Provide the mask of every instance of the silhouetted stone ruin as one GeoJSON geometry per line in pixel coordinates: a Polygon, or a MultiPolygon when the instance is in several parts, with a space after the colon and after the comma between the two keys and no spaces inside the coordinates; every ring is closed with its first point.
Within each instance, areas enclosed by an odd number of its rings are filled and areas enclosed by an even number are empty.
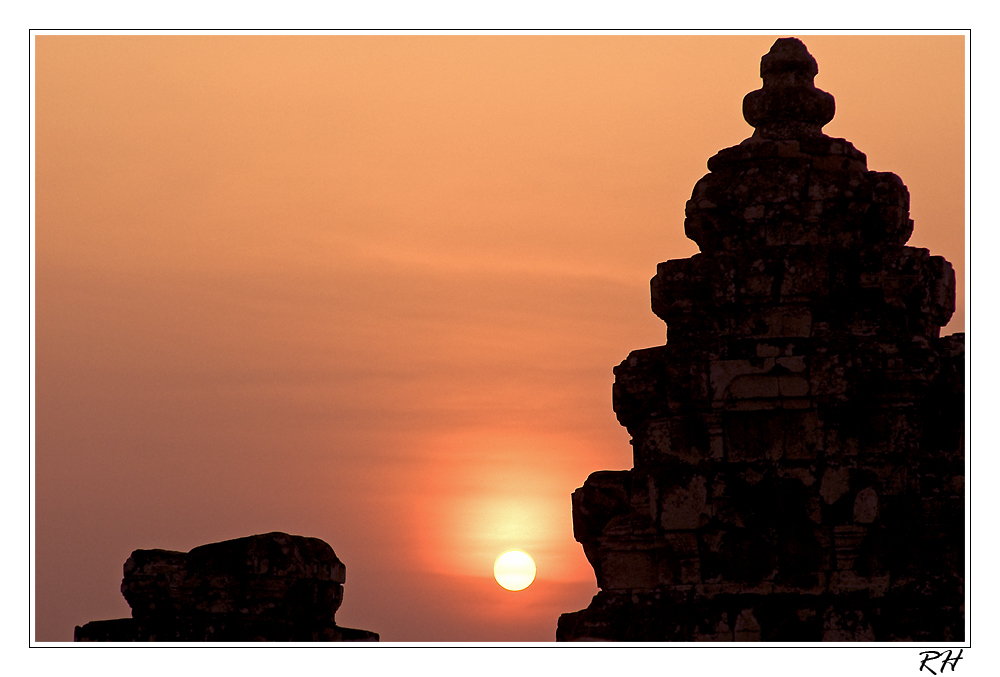
{"type": "Polygon", "coordinates": [[[633,439],[634,469],[593,473],[573,495],[574,532],[595,570],[600,590],[588,608],[559,618],[558,640],[693,641],[955,641],[964,640],[964,334],[938,338],[954,310],[955,279],[951,264],[925,250],[904,246],[912,231],[907,188],[895,174],[867,170],[866,157],[848,142],[820,132],[834,116],[834,97],[813,87],[817,64],[800,40],[780,38],[760,61],[763,87],[744,98],[744,118],[756,128],[752,137],[712,157],[686,208],[685,233],[700,246],[700,255],[659,264],[651,285],[653,311],[668,324],[665,346],[634,351],[615,370],[614,411],[633,439]]]}
{"type": "Polygon", "coordinates": [[[74,641],[242,642],[247,641],[379,641],[378,633],[336,626],[333,618],[342,601],[346,569],[328,544],[319,539],[274,532],[195,547],[188,553],[163,550],[135,550],[125,563],[121,591],[132,610],[132,618],[91,622],[75,628],[74,641]]]}

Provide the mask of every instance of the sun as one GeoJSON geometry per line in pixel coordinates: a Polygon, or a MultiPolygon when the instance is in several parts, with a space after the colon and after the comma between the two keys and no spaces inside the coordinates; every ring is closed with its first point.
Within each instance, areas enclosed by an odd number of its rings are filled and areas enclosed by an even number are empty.
{"type": "Polygon", "coordinates": [[[533,582],[536,572],[536,565],[529,555],[519,550],[509,550],[500,555],[494,563],[494,576],[499,585],[510,591],[519,591],[525,589],[533,582]]]}

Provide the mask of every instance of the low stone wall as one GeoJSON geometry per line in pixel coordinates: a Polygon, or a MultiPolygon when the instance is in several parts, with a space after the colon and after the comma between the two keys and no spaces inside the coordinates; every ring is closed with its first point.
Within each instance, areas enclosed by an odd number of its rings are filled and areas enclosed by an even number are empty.
{"type": "Polygon", "coordinates": [[[274,532],[195,547],[187,553],[163,550],[136,550],[124,564],[121,591],[132,610],[132,618],[90,622],[75,629],[74,641],[160,641],[183,642],[222,641],[379,641],[376,633],[336,626],[335,615],[342,602],[346,569],[329,545],[319,539],[274,532]]]}

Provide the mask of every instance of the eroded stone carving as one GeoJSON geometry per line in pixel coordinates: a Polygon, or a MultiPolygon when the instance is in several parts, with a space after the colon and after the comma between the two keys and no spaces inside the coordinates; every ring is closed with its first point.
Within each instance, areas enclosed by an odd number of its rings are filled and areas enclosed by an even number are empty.
{"type": "Polygon", "coordinates": [[[121,591],[132,610],[132,618],[91,622],[75,629],[74,641],[160,641],[183,642],[222,641],[379,641],[376,633],[337,626],[334,618],[343,598],[346,569],[328,544],[319,539],[274,532],[195,547],[187,553],[163,550],[135,550],[125,563],[121,591]]]}
{"type": "Polygon", "coordinates": [[[865,156],[846,140],[828,137],[820,130],[834,116],[834,98],[813,85],[817,64],[800,40],[780,38],[761,62],[762,88],[745,96],[743,110],[754,136],[712,157],[686,208],[685,231],[702,252],[690,258],[660,263],[651,284],[652,309],[668,326],[667,345],[632,352],[615,370],[614,411],[633,439],[634,469],[596,472],[572,496],[574,532],[595,571],[600,591],[588,608],[559,618],[558,640],[699,641],[947,641],[964,639],[964,334],[938,338],[954,310],[955,279],[951,264],[926,250],[904,246],[912,231],[907,188],[895,174],[868,170],[865,156]]]}

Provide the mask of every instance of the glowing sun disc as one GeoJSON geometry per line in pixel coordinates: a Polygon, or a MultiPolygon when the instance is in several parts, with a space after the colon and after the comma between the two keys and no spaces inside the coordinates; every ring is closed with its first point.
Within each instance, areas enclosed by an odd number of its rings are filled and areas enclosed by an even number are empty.
{"type": "Polygon", "coordinates": [[[533,582],[536,572],[536,566],[530,556],[520,550],[510,550],[500,555],[494,563],[494,576],[499,585],[510,591],[517,591],[525,589],[533,582]]]}

